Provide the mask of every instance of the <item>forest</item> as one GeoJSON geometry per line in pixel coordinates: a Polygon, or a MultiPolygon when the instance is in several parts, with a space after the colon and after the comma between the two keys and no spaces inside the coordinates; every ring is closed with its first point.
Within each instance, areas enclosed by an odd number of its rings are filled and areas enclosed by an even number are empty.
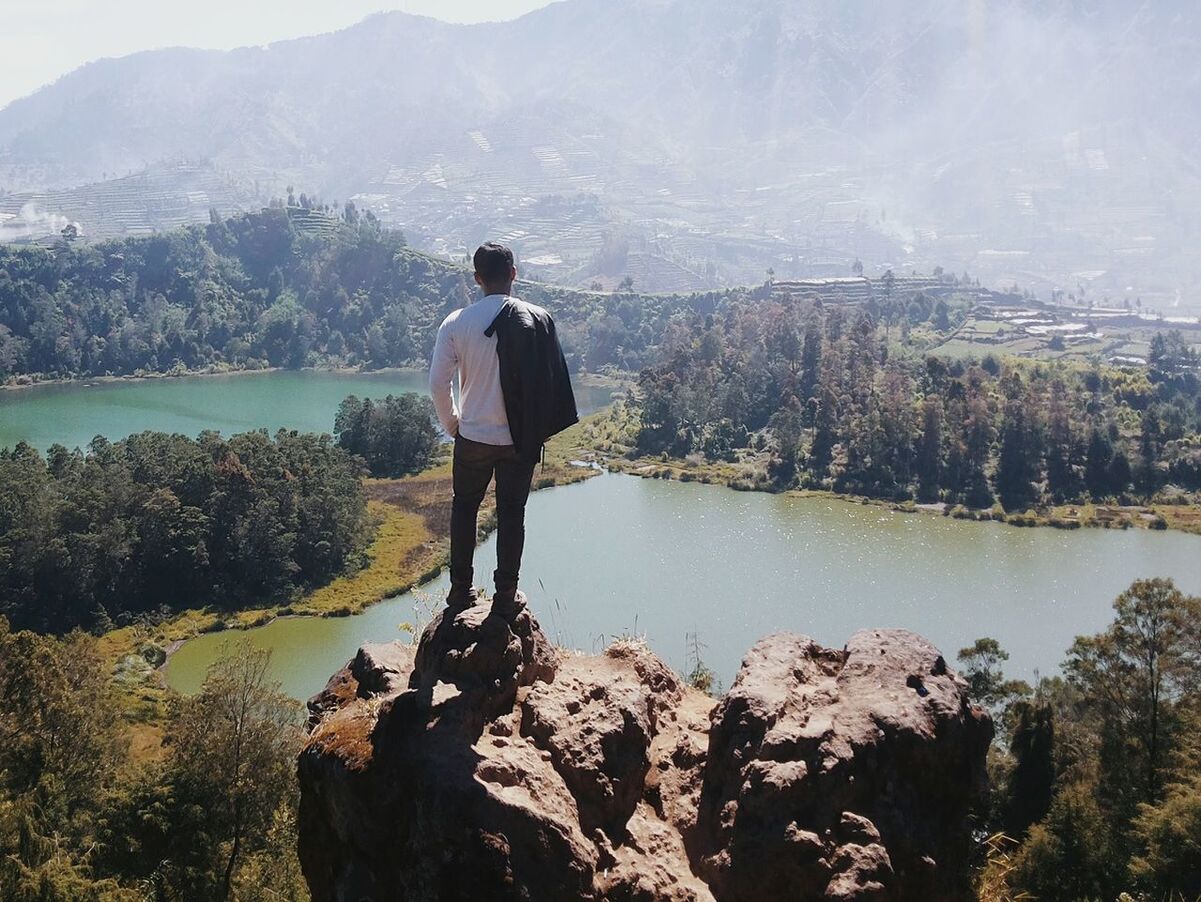
{"type": "Polygon", "coordinates": [[[361,480],[361,461],[333,445],[332,438],[281,431],[274,438],[257,431],[226,438],[207,431],[196,439],[148,431],[114,443],[97,436],[86,452],[53,445],[44,456],[25,444],[0,451],[0,612],[14,627],[61,635],[78,626],[99,633],[143,618],[210,604],[235,609],[250,602],[283,601],[360,564],[371,532],[361,480]]]}
{"type": "Polygon", "coordinates": [[[61,638],[13,629],[0,615],[0,808],[0,897],[9,902],[196,902],[235,898],[247,901],[308,899],[294,849],[297,795],[293,766],[303,738],[300,705],[285,697],[266,679],[266,656],[248,652],[235,653],[215,666],[197,696],[173,698],[163,721],[162,753],[149,755],[132,749],[121,700],[93,637],[77,631],[61,638]]]}
{"type": "MultiPolygon", "coordinates": [[[[401,232],[385,229],[370,212],[361,215],[348,203],[338,218],[305,207],[279,205],[224,219],[213,212],[210,223],[155,235],[89,244],[65,241],[53,248],[0,245],[0,380],[19,375],[55,378],[224,369],[296,368],[306,366],[360,366],[370,368],[427,364],[437,326],[448,313],[467,302],[475,289],[465,268],[409,250],[401,232]],[[324,229],[306,226],[315,216],[324,220],[324,229]]],[[[648,362],[670,314],[686,309],[711,310],[725,293],[691,296],[638,295],[631,287],[614,295],[575,291],[524,281],[517,290],[526,300],[553,308],[571,365],[594,372],[607,365],[632,371],[648,362]]]]}
{"type": "Polygon", "coordinates": [[[998,502],[1009,512],[1045,504],[1107,499],[1147,499],[1170,485],[1186,491],[1201,488],[1201,381],[1196,354],[1177,331],[1155,336],[1147,368],[1088,367],[987,356],[980,361],[943,358],[891,340],[867,308],[823,307],[820,302],[728,304],[715,314],[679,316],[665,333],[659,362],[640,373],[636,450],[641,454],[728,460],[741,448],[769,450],[768,483],[779,488],[802,486],[887,499],[950,503],[985,509],[998,502]]]}

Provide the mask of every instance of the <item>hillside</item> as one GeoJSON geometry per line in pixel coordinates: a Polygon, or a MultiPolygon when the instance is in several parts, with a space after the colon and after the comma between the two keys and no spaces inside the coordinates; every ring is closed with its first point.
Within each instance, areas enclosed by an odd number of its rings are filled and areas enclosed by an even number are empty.
{"type": "Polygon", "coordinates": [[[1143,3],[1136,11],[1117,1],[970,5],[940,0],[890,0],[863,8],[826,1],[569,0],[509,22],[458,27],[393,12],[337,33],[225,53],[175,49],[95,62],[0,112],[0,184],[10,191],[75,186],[168,160],[200,159],[276,190],[294,183],[332,200],[353,197],[388,221],[403,221],[417,247],[456,254],[485,235],[503,235],[556,282],[611,285],[633,272],[640,287],[685,289],[759,280],[769,266],[782,276],[843,275],[857,256],[872,266],[969,269],[991,283],[1076,287],[1120,299],[1127,289],[1160,306],[1186,305],[1201,274],[1188,252],[1199,232],[1198,141],[1197,10],[1184,2],[1143,3]]]}
{"type": "MultiPolygon", "coordinates": [[[[468,268],[408,248],[401,232],[383,228],[375,217],[349,208],[340,217],[321,207],[277,206],[158,234],[93,243],[59,240],[50,247],[0,245],[0,379],[27,382],[33,379],[317,366],[373,368],[428,364],[437,326],[448,313],[468,302],[476,290],[468,268]]],[[[722,299],[748,295],[753,289],[686,295],[582,292],[523,280],[517,289],[524,298],[554,309],[571,366],[596,372],[607,365],[633,372],[650,360],[669,317],[681,311],[711,312],[722,299]]]]}
{"type": "MultiPolygon", "coordinates": [[[[214,212],[210,222],[157,234],[95,242],[58,240],[47,247],[0,245],[0,381],[258,368],[424,366],[428,362],[437,326],[450,311],[466,303],[476,289],[466,267],[411,249],[400,232],[384,228],[375,217],[348,207],[339,215],[324,207],[277,205],[224,219],[214,212]]],[[[608,365],[631,373],[653,361],[668,321],[678,313],[711,313],[729,302],[769,298],[821,298],[838,305],[904,303],[915,296],[989,300],[1005,296],[960,285],[953,279],[901,277],[891,280],[797,281],[705,293],[651,294],[626,288],[615,292],[580,291],[528,280],[518,283],[520,296],[553,309],[572,368],[597,372],[608,365]]]]}

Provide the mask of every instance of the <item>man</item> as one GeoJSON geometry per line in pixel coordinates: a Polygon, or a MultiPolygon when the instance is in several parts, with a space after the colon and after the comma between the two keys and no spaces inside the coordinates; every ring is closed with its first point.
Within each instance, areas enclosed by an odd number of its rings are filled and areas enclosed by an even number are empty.
{"type": "Polygon", "coordinates": [[[492,612],[512,620],[526,601],[517,586],[524,541],[524,515],[534,469],[547,439],[578,420],[565,360],[550,315],[543,309],[510,296],[517,272],[511,250],[489,241],[474,254],[475,280],[485,297],[449,315],[438,330],[430,371],[430,390],[441,426],[454,438],[449,607],[456,611],[475,603],[473,560],[477,533],[477,514],[491,478],[496,479],[497,554],[492,612]],[[457,407],[451,387],[456,373],[460,382],[457,407]]]}

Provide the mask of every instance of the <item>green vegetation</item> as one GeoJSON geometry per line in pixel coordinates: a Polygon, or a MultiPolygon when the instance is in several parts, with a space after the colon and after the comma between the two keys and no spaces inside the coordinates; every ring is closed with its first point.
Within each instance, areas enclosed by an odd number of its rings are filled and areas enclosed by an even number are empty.
{"type": "Polygon", "coordinates": [[[280,431],[273,439],[259,431],[226,438],[203,432],[198,439],[147,432],[113,443],[98,437],[86,453],[53,446],[44,457],[24,444],[0,452],[0,610],[15,626],[59,634],[80,625],[100,632],[131,621],[210,604],[232,609],[286,601],[360,564],[369,536],[365,498],[356,461],[325,437],[280,431]]]}
{"type": "MultiPolygon", "coordinates": [[[[469,300],[475,290],[467,270],[408,249],[400,232],[385,230],[370,213],[360,217],[351,204],[330,229],[306,229],[298,218],[305,208],[279,206],[252,213],[152,236],[85,244],[76,242],[53,249],[0,245],[0,379],[23,374],[51,378],[274,367],[331,366],[385,367],[427,362],[440,320],[469,300]]],[[[692,296],[644,296],[629,290],[613,295],[568,290],[522,282],[518,290],[526,299],[553,308],[568,357],[574,366],[597,372],[604,365],[632,371],[648,362],[669,317],[681,309],[713,309],[723,294],[692,296]]]]}
{"type": "Polygon", "coordinates": [[[434,424],[434,409],[430,398],[412,393],[405,393],[398,397],[389,395],[379,402],[350,396],[339,406],[333,430],[339,447],[364,459],[372,475],[378,477],[397,477],[418,472],[427,467],[440,447],[441,438],[434,424]]]}
{"type": "Polygon", "coordinates": [[[1063,678],[1043,678],[1035,688],[1004,681],[999,667],[1005,656],[993,639],[982,639],[959,655],[975,699],[992,710],[1000,728],[990,760],[994,797],[981,825],[992,835],[981,874],[981,899],[1037,898],[1047,900],[1111,899],[1126,891],[1148,899],[1195,899],[1201,896],[1201,848],[1196,841],[1201,820],[1201,677],[1201,598],[1185,596],[1167,579],[1137,581],[1114,602],[1115,620],[1102,634],[1079,637],[1068,652],[1063,678]]]}
{"type": "Polygon", "coordinates": [[[1188,501],[1181,493],[1201,489],[1201,389],[1196,354],[1177,333],[1157,336],[1147,372],[986,358],[978,363],[921,355],[911,345],[890,343],[867,308],[842,309],[799,300],[775,303],[727,304],[715,315],[683,317],[666,335],[660,364],[642,371],[634,455],[735,463],[755,451],[763,451],[762,487],[819,489],[896,501],[943,502],[980,509],[999,502],[1007,512],[1108,498],[1120,503],[1167,497],[1188,501]]]}
{"type": "Polygon", "coordinates": [[[373,500],[368,500],[368,510],[377,524],[373,539],[366,552],[366,563],[363,568],[336,578],[329,583],[314,590],[287,607],[290,612],[298,615],[341,616],[360,612],[367,606],[407,591],[436,569],[438,557],[433,547],[434,539],[421,514],[373,500]]]}
{"type": "Polygon", "coordinates": [[[174,700],[166,722],[167,750],[160,760],[138,763],[129,753],[113,690],[93,639],[76,632],[62,640],[27,632],[13,632],[0,616],[0,696],[5,701],[0,722],[0,897],[17,902],[35,902],[245,899],[307,899],[294,851],[297,792],[292,770],[301,739],[299,706],[265,682],[266,657],[244,651],[215,664],[198,696],[174,700]]]}
{"type": "MultiPolygon", "coordinates": [[[[200,696],[184,700],[163,689],[155,671],[172,643],[205,630],[254,626],[282,613],[345,615],[410,587],[445,563],[451,486],[427,399],[405,394],[375,402],[346,398],[336,416],[337,439],[291,433],[186,437],[147,432],[113,444],[98,437],[86,451],[0,450],[0,893],[6,899],[303,899],[294,852],[297,711],[264,681],[264,660],[242,654],[217,665],[200,696]]],[[[554,309],[572,363],[592,369],[642,370],[637,396],[555,438],[534,484],[539,488],[592,475],[568,462],[595,451],[645,475],[726,482],[737,487],[835,492],[905,505],[940,504],[949,515],[1068,525],[1146,517],[1145,525],[1201,529],[1201,392],[1196,351],[1176,332],[1148,339],[1146,371],[1043,361],[948,359],[943,342],[968,322],[970,300],[895,292],[847,306],[777,296],[767,288],[682,297],[574,292],[530,284],[521,294],[554,309]],[[1129,516],[1120,505],[1148,504],[1129,516]]],[[[53,249],[0,248],[0,377],[424,362],[440,318],[470,296],[463,270],[407,250],[401,236],[352,211],[323,231],[298,228],[292,208],[274,208],[160,236],[53,249]]],[[[1005,651],[992,639],[979,640],[959,654],[972,692],[999,720],[992,799],[982,818],[981,897],[1111,898],[1120,891],[1201,896],[1201,743],[1201,602],[1153,579],[1137,583],[1117,600],[1113,626],[1072,646],[1063,676],[1029,685],[1004,679],[1005,651]]],[[[720,692],[692,634],[685,671],[689,684],[720,692]]]]}

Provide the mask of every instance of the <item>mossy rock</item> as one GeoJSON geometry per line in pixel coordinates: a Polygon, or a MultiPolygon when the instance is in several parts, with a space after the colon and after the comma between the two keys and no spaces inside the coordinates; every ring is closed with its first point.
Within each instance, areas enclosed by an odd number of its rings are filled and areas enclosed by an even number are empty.
{"type": "Polygon", "coordinates": [[[166,662],[167,656],[165,649],[158,645],[152,642],[146,642],[141,645],[138,650],[138,655],[142,658],[150,665],[156,668],[161,666],[166,662]]]}

